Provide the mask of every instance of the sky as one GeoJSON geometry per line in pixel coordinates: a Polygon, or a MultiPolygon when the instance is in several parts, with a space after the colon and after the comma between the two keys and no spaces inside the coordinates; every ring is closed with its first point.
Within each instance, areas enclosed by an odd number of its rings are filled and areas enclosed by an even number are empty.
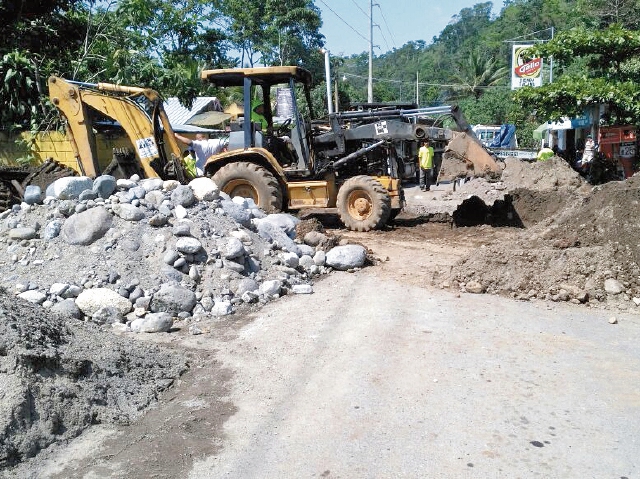
{"type": "MultiPolygon", "coordinates": [[[[378,56],[396,48],[400,48],[409,41],[424,40],[428,45],[462,9],[472,7],[483,0],[374,0],[373,15],[374,28],[373,33],[374,55],[378,56]]],[[[334,55],[348,56],[369,51],[370,25],[369,15],[371,0],[314,0],[315,5],[321,10],[323,25],[320,32],[325,36],[326,48],[334,55]]],[[[502,0],[493,0],[494,8],[493,13],[497,14],[502,6],[502,0]]]]}

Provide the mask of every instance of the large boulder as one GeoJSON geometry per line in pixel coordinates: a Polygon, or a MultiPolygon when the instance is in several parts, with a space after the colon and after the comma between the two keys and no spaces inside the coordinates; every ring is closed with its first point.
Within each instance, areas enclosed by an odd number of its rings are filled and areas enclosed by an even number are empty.
{"type": "Polygon", "coordinates": [[[194,292],[177,284],[163,284],[158,292],[154,293],[150,306],[151,312],[166,312],[176,315],[181,312],[191,312],[198,301],[194,292]]]}
{"type": "Polygon", "coordinates": [[[36,185],[29,185],[25,188],[24,197],[24,202],[30,205],[41,203],[43,199],[42,191],[40,187],[36,185]]]}
{"type": "Polygon", "coordinates": [[[259,235],[284,251],[288,251],[300,256],[300,247],[287,234],[282,228],[270,221],[265,221],[266,218],[262,219],[254,219],[252,221],[256,228],[259,235]]]}
{"type": "Polygon", "coordinates": [[[144,211],[140,208],[132,204],[125,203],[121,204],[114,204],[112,208],[114,213],[121,218],[125,220],[134,222],[142,220],[145,216],[144,211]]]}
{"type": "Polygon", "coordinates": [[[199,252],[202,248],[202,244],[198,239],[191,237],[186,236],[184,237],[180,237],[176,242],[176,250],[182,253],[187,254],[195,254],[199,252]]]}
{"type": "Polygon", "coordinates": [[[108,307],[114,307],[124,316],[132,309],[132,305],[130,301],[111,289],[105,288],[90,288],[82,291],[75,300],[76,306],[87,316],[91,317],[100,309],[108,307]]]}
{"type": "Polygon", "coordinates": [[[213,201],[219,198],[219,189],[217,185],[211,179],[207,177],[199,177],[191,181],[188,186],[191,187],[196,198],[201,201],[213,201]]]}
{"type": "Polygon", "coordinates": [[[49,185],[46,190],[46,196],[50,197],[51,196],[61,200],[68,199],[77,199],[84,190],[92,190],[93,186],[93,181],[90,177],[84,176],[80,176],[78,177],[66,177],[60,178],[49,185]]]}
{"type": "Polygon", "coordinates": [[[261,223],[267,222],[277,227],[283,231],[290,239],[295,239],[296,235],[296,225],[301,221],[294,216],[290,214],[284,213],[274,213],[255,221],[261,223]]]}
{"type": "Polygon", "coordinates": [[[279,280],[267,280],[262,283],[259,288],[259,293],[266,296],[272,296],[279,295],[281,291],[282,287],[282,282],[279,280]]]}
{"type": "Polygon", "coordinates": [[[88,245],[100,238],[112,227],[112,216],[104,207],[97,207],[73,215],[66,220],[62,228],[62,239],[69,244],[74,245],[88,245]]]}
{"type": "Polygon", "coordinates": [[[237,238],[233,237],[229,237],[226,243],[222,249],[222,254],[225,259],[231,259],[238,258],[244,256],[245,252],[244,246],[242,242],[237,238]]]}
{"type": "Polygon", "coordinates": [[[251,222],[251,212],[234,202],[230,200],[221,200],[221,206],[223,211],[237,222],[246,227],[250,226],[251,222]]]}
{"type": "Polygon", "coordinates": [[[35,228],[31,227],[17,227],[10,230],[8,235],[10,239],[19,240],[28,240],[37,237],[37,232],[35,228]]]}
{"type": "Polygon", "coordinates": [[[146,193],[153,191],[159,190],[163,189],[164,185],[164,181],[160,178],[148,178],[140,180],[139,185],[144,189],[146,193]]]}
{"type": "Polygon", "coordinates": [[[173,317],[168,312],[160,312],[156,313],[149,313],[143,317],[133,320],[130,327],[133,332],[140,333],[145,333],[168,332],[173,325],[173,317]]]}
{"type": "Polygon", "coordinates": [[[57,303],[52,306],[51,311],[59,314],[71,317],[77,319],[81,319],[83,315],[81,311],[77,306],[73,298],[67,298],[57,303]]]}
{"type": "Polygon", "coordinates": [[[174,204],[179,205],[184,207],[188,207],[192,205],[197,201],[193,191],[189,186],[185,185],[180,185],[172,191],[171,196],[171,200],[174,204]]]}
{"type": "Polygon", "coordinates": [[[92,191],[99,197],[105,199],[110,197],[112,193],[116,190],[117,185],[115,177],[108,175],[101,175],[96,178],[93,183],[92,191]]]}
{"type": "Polygon", "coordinates": [[[335,247],[326,253],[325,261],[326,265],[338,270],[347,270],[364,266],[366,259],[366,249],[360,245],[345,245],[335,247]]]}

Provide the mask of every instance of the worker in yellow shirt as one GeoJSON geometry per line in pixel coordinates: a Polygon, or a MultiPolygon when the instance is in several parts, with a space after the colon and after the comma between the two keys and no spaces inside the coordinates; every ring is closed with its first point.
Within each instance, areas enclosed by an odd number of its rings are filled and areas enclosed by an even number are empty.
{"type": "Polygon", "coordinates": [[[430,189],[433,168],[434,150],[429,141],[425,140],[419,150],[418,154],[419,166],[420,170],[419,175],[419,186],[422,191],[429,191],[430,189]]]}

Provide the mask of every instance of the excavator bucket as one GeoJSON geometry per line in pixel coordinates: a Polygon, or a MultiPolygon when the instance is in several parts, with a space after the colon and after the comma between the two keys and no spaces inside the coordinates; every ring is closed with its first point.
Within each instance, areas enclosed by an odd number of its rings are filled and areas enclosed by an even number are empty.
{"type": "Polygon", "coordinates": [[[494,178],[499,178],[502,171],[502,167],[486,149],[477,141],[469,135],[465,133],[457,133],[451,141],[449,142],[444,151],[437,181],[441,182],[454,181],[458,179],[477,177],[494,178]]]}

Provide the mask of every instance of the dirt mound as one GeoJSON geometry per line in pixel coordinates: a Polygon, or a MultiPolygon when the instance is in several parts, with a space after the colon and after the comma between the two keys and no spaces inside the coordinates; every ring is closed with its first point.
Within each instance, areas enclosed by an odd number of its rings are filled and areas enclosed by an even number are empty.
{"type": "Polygon", "coordinates": [[[548,160],[540,162],[527,162],[514,159],[509,159],[505,160],[505,168],[502,174],[501,180],[509,190],[516,189],[525,189],[539,191],[546,191],[561,188],[577,189],[582,188],[590,188],[582,177],[564,160],[558,157],[553,157],[548,160]]]}
{"type": "Polygon", "coordinates": [[[54,443],[72,439],[92,424],[105,423],[126,424],[138,416],[144,408],[157,399],[160,392],[170,386],[188,367],[186,359],[159,347],[116,336],[94,325],[50,313],[44,314],[42,308],[15,298],[0,289],[0,469],[16,464],[54,443]]]}
{"type": "Polygon", "coordinates": [[[582,246],[603,246],[613,242],[623,248],[629,248],[634,254],[635,261],[640,260],[638,246],[640,235],[640,223],[638,219],[638,205],[640,205],[640,177],[636,176],[621,182],[610,182],[593,188],[592,193],[583,199],[583,201],[554,218],[548,229],[543,232],[543,237],[550,240],[565,238],[568,234],[575,238],[576,243],[582,246]]]}
{"type": "Polygon", "coordinates": [[[637,206],[640,201],[640,178],[634,177],[622,182],[612,182],[592,188],[560,158],[554,158],[545,162],[532,163],[509,161],[503,176],[503,186],[512,202],[513,210],[525,228],[515,241],[493,243],[475,252],[454,268],[449,280],[467,289],[507,295],[522,299],[540,298],[635,310],[640,297],[640,247],[637,239],[640,233],[640,224],[637,220],[637,206]]]}
{"type": "Polygon", "coordinates": [[[583,196],[574,191],[564,188],[557,190],[549,190],[542,192],[529,189],[519,188],[513,190],[509,193],[510,203],[512,206],[514,213],[517,217],[521,226],[530,227],[554,217],[560,214],[564,209],[582,201],[583,196]]]}
{"type": "MultiPolygon", "coordinates": [[[[0,214],[0,264],[3,272],[0,283],[0,468],[17,464],[51,444],[73,438],[89,425],[102,422],[127,422],[138,415],[187,367],[184,360],[132,338],[139,334],[155,333],[196,336],[213,330],[223,317],[256,309],[287,294],[312,294],[312,283],[332,270],[326,263],[326,253],[339,242],[313,222],[301,222],[290,214],[265,214],[247,200],[220,195],[210,180],[203,178],[209,189],[197,199],[194,192],[202,193],[202,183],[189,187],[153,179],[125,180],[103,199],[93,189],[84,189],[79,197],[24,203],[0,214]],[[314,247],[294,237],[296,224],[302,232],[316,231],[314,247]]],[[[84,178],[70,178],[68,184],[83,186],[84,178]]]]}

